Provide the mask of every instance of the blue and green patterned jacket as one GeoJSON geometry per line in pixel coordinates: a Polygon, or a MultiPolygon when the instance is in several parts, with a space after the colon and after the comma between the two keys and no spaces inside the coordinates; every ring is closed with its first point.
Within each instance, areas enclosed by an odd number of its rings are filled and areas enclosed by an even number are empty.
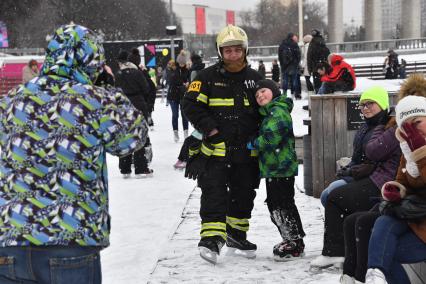
{"type": "Polygon", "coordinates": [[[290,114],[293,107],[292,100],[281,95],[266,105],[260,108],[259,111],[263,119],[260,128],[259,136],[254,141],[253,145],[259,152],[259,159],[260,175],[264,178],[292,177],[298,174],[298,166],[295,148],[295,140],[293,132],[293,128],[292,119],[290,114]]]}
{"type": "Polygon", "coordinates": [[[110,220],[108,209],[108,191],[106,157],[106,152],[116,155],[125,155],[139,148],[145,143],[147,127],[142,115],[134,108],[125,96],[117,91],[95,87],[92,83],[104,64],[103,48],[97,42],[95,33],[81,26],[69,25],[58,29],[47,47],[45,62],[39,76],[24,85],[20,85],[0,100],[0,246],[58,245],[109,246],[110,220]]]}

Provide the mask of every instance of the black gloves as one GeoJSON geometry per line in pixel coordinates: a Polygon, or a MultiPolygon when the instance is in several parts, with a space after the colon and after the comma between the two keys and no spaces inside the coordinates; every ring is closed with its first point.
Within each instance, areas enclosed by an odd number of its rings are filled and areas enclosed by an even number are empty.
{"type": "Polygon", "coordinates": [[[196,179],[200,177],[206,173],[209,160],[213,153],[217,156],[225,156],[225,143],[223,137],[218,133],[217,133],[209,137],[205,138],[201,144],[201,140],[200,142],[194,144],[189,147],[189,152],[190,156],[187,163],[185,173],[185,177],[192,179],[196,179]]]}
{"type": "Polygon", "coordinates": [[[209,160],[210,157],[207,156],[202,153],[190,158],[187,163],[185,171],[185,177],[187,178],[196,180],[197,178],[201,176],[206,172],[207,168],[207,164],[209,160]]]}

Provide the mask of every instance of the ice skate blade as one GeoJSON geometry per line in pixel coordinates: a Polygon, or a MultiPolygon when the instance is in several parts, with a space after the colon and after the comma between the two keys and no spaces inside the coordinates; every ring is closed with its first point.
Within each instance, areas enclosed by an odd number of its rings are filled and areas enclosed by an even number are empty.
{"type": "Polygon", "coordinates": [[[207,248],[203,247],[199,247],[199,250],[201,258],[202,258],[208,262],[214,264],[214,266],[217,262],[217,253],[216,253],[212,251],[207,248]]]}
{"type": "Polygon", "coordinates": [[[284,257],[279,257],[281,256],[275,255],[273,257],[274,261],[279,262],[284,262],[291,261],[303,258],[306,255],[303,253],[301,254],[297,257],[291,256],[293,255],[288,255],[284,257]]]}
{"type": "Polygon", "coordinates": [[[235,248],[229,247],[228,246],[226,255],[229,256],[239,256],[244,257],[249,259],[253,259],[256,258],[256,250],[242,250],[235,248]]]}

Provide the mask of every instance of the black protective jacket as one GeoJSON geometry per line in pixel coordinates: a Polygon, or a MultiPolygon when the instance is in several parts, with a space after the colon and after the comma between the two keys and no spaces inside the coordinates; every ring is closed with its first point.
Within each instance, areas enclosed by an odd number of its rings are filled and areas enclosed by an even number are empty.
{"type": "Polygon", "coordinates": [[[188,119],[194,126],[198,130],[206,137],[213,129],[217,128],[226,145],[226,157],[233,162],[246,162],[253,154],[246,146],[247,142],[258,134],[260,122],[260,116],[258,112],[258,107],[255,97],[255,83],[261,79],[261,75],[256,71],[248,67],[237,73],[231,73],[226,71],[221,62],[200,71],[196,78],[190,85],[183,101],[183,110],[188,119]]]}

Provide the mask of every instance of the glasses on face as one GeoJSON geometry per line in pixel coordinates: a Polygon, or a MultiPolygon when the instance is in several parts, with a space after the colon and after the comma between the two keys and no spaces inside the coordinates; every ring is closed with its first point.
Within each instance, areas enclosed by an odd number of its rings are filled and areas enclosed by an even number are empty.
{"type": "Polygon", "coordinates": [[[376,103],[371,101],[369,102],[361,103],[358,105],[358,109],[363,110],[366,108],[368,109],[372,109],[370,108],[376,103]]]}

